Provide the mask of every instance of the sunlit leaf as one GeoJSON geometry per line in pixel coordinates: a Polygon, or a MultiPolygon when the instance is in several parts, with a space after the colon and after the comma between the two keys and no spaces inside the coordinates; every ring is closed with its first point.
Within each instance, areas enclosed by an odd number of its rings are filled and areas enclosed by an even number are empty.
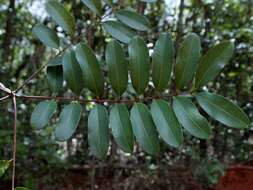
{"type": "Polygon", "coordinates": [[[6,171],[9,167],[10,165],[10,161],[6,160],[0,160],[0,177],[3,176],[6,171]]]}

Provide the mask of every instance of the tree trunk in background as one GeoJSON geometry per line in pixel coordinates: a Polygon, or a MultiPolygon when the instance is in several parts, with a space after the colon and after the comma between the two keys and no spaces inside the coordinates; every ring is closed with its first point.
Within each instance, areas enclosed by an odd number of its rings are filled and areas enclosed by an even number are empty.
{"type": "Polygon", "coordinates": [[[179,11],[177,24],[176,33],[177,31],[176,37],[177,35],[176,40],[176,50],[178,49],[179,45],[179,41],[182,36],[183,32],[183,14],[185,6],[185,4],[184,0],[180,0],[179,11]]]}
{"type": "Polygon", "coordinates": [[[7,10],[7,18],[5,27],[5,31],[3,43],[2,42],[1,47],[3,50],[3,62],[7,62],[10,55],[11,45],[11,41],[14,35],[15,27],[14,22],[16,14],[15,5],[15,0],[10,0],[9,2],[9,6],[7,10]]]}

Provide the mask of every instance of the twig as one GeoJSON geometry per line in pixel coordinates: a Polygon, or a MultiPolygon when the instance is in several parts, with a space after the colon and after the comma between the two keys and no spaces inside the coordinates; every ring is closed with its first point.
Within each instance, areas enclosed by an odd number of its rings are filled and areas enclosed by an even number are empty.
{"type": "Polygon", "coordinates": [[[15,175],[16,159],[16,140],[17,126],[16,128],[17,120],[17,110],[16,101],[16,97],[15,93],[12,93],[13,107],[13,112],[14,116],[13,114],[14,119],[13,124],[13,159],[12,157],[13,163],[12,179],[12,190],[14,190],[15,186],[15,175]]]}
{"type": "Polygon", "coordinates": [[[84,99],[71,97],[67,97],[55,96],[57,97],[49,96],[34,96],[20,95],[15,96],[20,99],[38,100],[53,100],[53,99],[57,101],[78,101],[80,103],[89,103],[93,102],[98,103],[132,103],[140,101],[148,101],[156,98],[154,97],[147,97],[140,99],[84,99]]]}

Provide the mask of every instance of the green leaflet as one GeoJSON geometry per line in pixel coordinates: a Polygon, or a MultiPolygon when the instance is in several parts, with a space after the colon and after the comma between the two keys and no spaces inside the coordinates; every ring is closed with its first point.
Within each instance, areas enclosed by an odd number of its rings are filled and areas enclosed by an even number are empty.
{"type": "Polygon", "coordinates": [[[126,152],[130,153],[133,151],[134,139],[131,123],[128,110],[125,104],[114,104],[111,109],[110,114],[110,126],[112,130],[112,133],[116,142],[123,151],[126,152]]]}
{"type": "Polygon", "coordinates": [[[160,150],[159,143],[158,135],[157,133],[150,113],[146,105],[142,103],[137,103],[132,107],[130,117],[133,129],[133,132],[138,142],[144,151],[150,154],[155,155],[159,153],[159,148],[160,150]]]}
{"type": "Polygon", "coordinates": [[[35,108],[31,116],[30,122],[32,127],[36,128],[37,129],[41,129],[45,127],[48,123],[52,117],[55,112],[57,108],[57,103],[53,100],[50,101],[46,100],[47,101],[40,102],[35,108]]]}
{"type": "Polygon", "coordinates": [[[196,137],[202,139],[208,139],[211,132],[209,124],[205,118],[199,113],[196,107],[190,100],[185,97],[184,97],[176,96],[178,97],[173,97],[173,109],[176,115],[178,120],[185,129],[191,134],[196,137]]]}
{"type": "Polygon", "coordinates": [[[53,20],[67,32],[70,34],[73,34],[75,31],[75,23],[74,19],[70,13],[65,9],[65,7],[56,1],[54,0],[49,0],[45,5],[47,13],[51,16],[53,20]]]}
{"type": "Polygon", "coordinates": [[[199,66],[198,66],[195,78],[195,88],[198,89],[214,79],[220,72],[223,67],[228,63],[233,54],[234,49],[234,45],[233,42],[227,41],[225,42],[220,43],[212,48],[201,58],[199,66]]]}
{"type": "Polygon", "coordinates": [[[163,100],[154,100],[152,104],[151,105],[151,114],[156,127],[162,139],[169,145],[174,146],[172,147],[177,147],[181,145],[183,140],[183,135],[181,126],[176,117],[175,113],[167,102],[163,100]]]}
{"type": "Polygon", "coordinates": [[[175,74],[176,88],[181,89],[188,85],[189,83],[192,79],[196,70],[200,55],[201,47],[201,43],[199,38],[196,34],[192,33],[188,35],[187,35],[185,39],[181,45],[178,52],[175,68],[175,74]]]}
{"type": "Polygon", "coordinates": [[[146,31],[150,29],[150,23],[148,19],[144,16],[139,14],[136,12],[128,10],[120,10],[115,13],[115,14],[118,19],[123,23],[128,26],[134,29],[142,31],[146,31]]]}
{"type": "Polygon", "coordinates": [[[48,64],[47,69],[47,78],[48,84],[52,92],[56,93],[57,92],[61,89],[63,82],[63,72],[62,61],[62,57],[56,57],[52,59],[51,59],[48,64]]]}
{"type": "Polygon", "coordinates": [[[107,44],[105,56],[106,60],[106,64],[108,65],[108,76],[113,89],[119,96],[123,94],[126,90],[128,81],[128,67],[127,69],[128,64],[124,51],[120,44],[116,41],[114,40],[112,41],[111,41],[107,44]]]}
{"type": "Polygon", "coordinates": [[[36,24],[33,28],[33,32],[38,39],[47,46],[51,47],[52,48],[58,48],[59,46],[59,39],[56,33],[52,30],[46,26],[42,24],[36,24]]]}
{"type": "Polygon", "coordinates": [[[154,85],[157,90],[161,92],[161,91],[165,90],[171,77],[172,65],[173,64],[174,50],[172,38],[170,34],[168,33],[161,33],[160,36],[155,45],[154,50],[152,57],[152,77],[154,85]]]}
{"type": "Polygon", "coordinates": [[[228,126],[235,128],[248,128],[250,124],[249,118],[247,116],[240,107],[239,107],[229,100],[222,96],[218,95],[214,93],[205,92],[201,92],[196,95],[196,98],[198,102],[202,109],[203,109],[212,117],[216,120],[228,126]]]}
{"type": "Polygon", "coordinates": [[[102,8],[101,1],[99,0],[81,0],[89,9],[98,14],[101,14],[102,12],[102,8]]]}
{"type": "Polygon", "coordinates": [[[81,91],[83,87],[83,78],[81,69],[76,59],[75,53],[73,50],[69,50],[65,52],[63,59],[63,71],[64,77],[67,83],[67,86],[76,94],[80,94],[81,91]]]}
{"type": "Polygon", "coordinates": [[[129,43],[132,37],[136,35],[136,34],[133,30],[121,23],[117,21],[111,20],[107,20],[109,21],[105,21],[102,23],[103,27],[105,30],[107,32],[113,37],[118,40],[124,43],[129,43]]]}
{"type": "Polygon", "coordinates": [[[105,107],[97,104],[93,110],[89,113],[88,120],[88,140],[90,149],[93,154],[100,159],[104,159],[106,156],[108,151],[109,145],[109,120],[107,111],[105,107]]]}
{"type": "Polygon", "coordinates": [[[130,69],[130,75],[133,87],[138,94],[140,94],[144,93],[149,81],[149,70],[150,66],[149,59],[149,54],[148,49],[144,41],[141,37],[137,36],[134,36],[128,46],[129,59],[130,69]]]}
{"type": "Polygon", "coordinates": [[[90,91],[92,91],[96,96],[100,96],[103,94],[104,86],[104,79],[103,74],[100,68],[99,63],[95,55],[91,49],[84,43],[79,43],[76,48],[76,57],[82,70],[84,81],[85,79],[85,83],[90,91]]]}
{"type": "Polygon", "coordinates": [[[55,129],[55,132],[54,132],[56,140],[61,141],[65,141],[69,139],[74,133],[75,132],[79,122],[81,116],[82,108],[80,104],[76,102],[73,102],[66,106],[65,106],[61,112],[60,116],[60,120],[55,129]]]}
{"type": "Polygon", "coordinates": [[[9,167],[11,162],[12,161],[4,160],[0,160],[0,177],[2,177],[9,167]]]}

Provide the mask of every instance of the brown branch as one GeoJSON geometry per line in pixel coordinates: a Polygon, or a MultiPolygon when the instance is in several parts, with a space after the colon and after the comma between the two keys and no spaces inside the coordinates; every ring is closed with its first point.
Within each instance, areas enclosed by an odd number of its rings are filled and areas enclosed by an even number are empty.
{"type": "Polygon", "coordinates": [[[70,97],[64,97],[56,96],[58,97],[48,96],[32,96],[20,95],[15,96],[20,99],[35,100],[53,100],[66,102],[71,101],[78,101],[80,103],[93,103],[91,102],[100,103],[132,103],[140,101],[149,101],[153,99],[155,99],[155,97],[146,97],[142,99],[85,99],[70,97]]]}
{"type": "MultiPolygon", "coordinates": [[[[20,90],[25,86],[34,78],[45,68],[46,68],[47,64],[46,62],[44,65],[43,65],[37,70],[27,79],[14,91],[16,93],[20,90]]],[[[69,45],[60,51],[54,56],[53,57],[59,56],[61,54],[72,45],[69,45]]]]}
{"type": "Polygon", "coordinates": [[[16,101],[16,97],[15,93],[12,93],[13,107],[13,112],[14,116],[13,114],[14,119],[13,124],[13,159],[12,157],[13,161],[12,177],[12,190],[14,190],[15,186],[15,175],[16,159],[16,136],[17,130],[16,126],[17,120],[17,110],[16,101]]]}

